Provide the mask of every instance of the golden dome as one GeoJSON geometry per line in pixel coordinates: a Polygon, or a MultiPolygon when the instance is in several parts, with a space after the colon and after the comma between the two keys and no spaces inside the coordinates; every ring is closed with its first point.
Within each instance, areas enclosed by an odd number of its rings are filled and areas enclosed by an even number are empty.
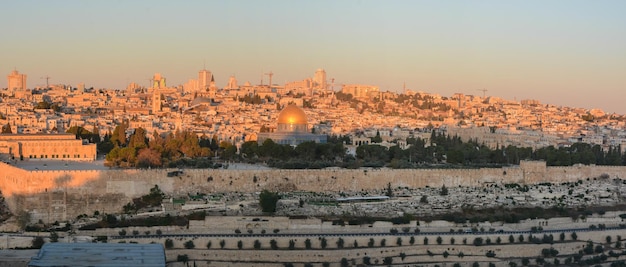
{"type": "Polygon", "coordinates": [[[280,124],[305,125],[307,124],[307,117],[303,110],[294,105],[290,105],[286,107],[279,113],[277,123],[280,124]]]}

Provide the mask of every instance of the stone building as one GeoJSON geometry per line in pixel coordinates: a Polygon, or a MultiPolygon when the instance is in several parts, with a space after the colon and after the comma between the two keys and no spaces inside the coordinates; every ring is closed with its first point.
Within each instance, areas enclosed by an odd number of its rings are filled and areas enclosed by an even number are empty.
{"type": "Polygon", "coordinates": [[[21,160],[32,159],[65,160],[78,161],[92,161],[96,159],[96,144],[91,144],[84,140],[76,139],[75,134],[2,134],[0,137],[0,154],[4,154],[13,159],[17,159],[21,160]]]}
{"type": "Polygon", "coordinates": [[[289,105],[280,112],[277,121],[277,127],[275,132],[262,132],[257,135],[257,143],[262,145],[265,140],[270,139],[278,144],[287,144],[293,146],[299,145],[300,143],[313,141],[317,143],[326,143],[327,139],[326,135],[313,134],[309,132],[307,117],[303,110],[294,105],[289,105]]]}

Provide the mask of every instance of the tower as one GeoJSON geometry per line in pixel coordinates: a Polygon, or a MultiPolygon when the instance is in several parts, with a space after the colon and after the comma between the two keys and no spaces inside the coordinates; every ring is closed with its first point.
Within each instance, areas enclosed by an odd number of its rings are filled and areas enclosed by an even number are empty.
{"type": "Polygon", "coordinates": [[[320,68],[321,69],[317,69],[314,75],[314,81],[313,87],[324,90],[327,89],[326,73],[325,70],[320,68]]]}
{"type": "Polygon", "coordinates": [[[160,90],[157,88],[156,87],[153,91],[152,102],[152,114],[156,114],[161,112],[162,110],[162,99],[160,90]]]}
{"type": "Polygon", "coordinates": [[[239,87],[237,83],[237,81],[235,77],[236,76],[230,76],[227,87],[227,89],[239,89],[239,87]]]}
{"type": "Polygon", "coordinates": [[[14,70],[7,76],[8,84],[8,89],[11,90],[26,90],[26,83],[27,75],[23,74],[19,74],[18,70],[14,70]]]}
{"type": "Polygon", "coordinates": [[[209,89],[213,76],[211,72],[205,69],[199,71],[198,78],[198,90],[203,92],[207,92],[209,89]]]}
{"type": "Polygon", "coordinates": [[[152,78],[153,84],[152,88],[165,88],[166,86],[166,81],[165,77],[162,77],[160,73],[155,73],[153,79],[152,78]]]}

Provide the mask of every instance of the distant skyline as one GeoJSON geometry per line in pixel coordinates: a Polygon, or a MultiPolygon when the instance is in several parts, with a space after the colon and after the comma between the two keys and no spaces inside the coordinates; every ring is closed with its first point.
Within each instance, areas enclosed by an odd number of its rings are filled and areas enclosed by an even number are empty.
{"type": "Polygon", "coordinates": [[[124,89],[131,81],[146,86],[154,73],[162,73],[170,87],[196,78],[204,66],[214,74],[218,87],[224,87],[230,75],[235,75],[240,83],[260,84],[263,72],[274,72],[273,82],[279,84],[311,77],[318,68],[325,69],[329,80],[334,77],[336,84],[353,83],[377,85],[383,91],[401,92],[404,82],[408,89],[450,96],[455,93],[482,96],[482,89],[488,90],[485,94],[512,100],[537,99],[542,103],[585,108],[599,108],[607,112],[626,114],[626,69],[626,1],[579,1],[575,0],[525,1],[267,1],[11,1],[3,2],[0,20],[0,88],[7,87],[6,76],[14,69],[28,75],[28,88],[45,85],[44,76],[51,76],[50,84],[84,84],[88,87],[124,89]]]}

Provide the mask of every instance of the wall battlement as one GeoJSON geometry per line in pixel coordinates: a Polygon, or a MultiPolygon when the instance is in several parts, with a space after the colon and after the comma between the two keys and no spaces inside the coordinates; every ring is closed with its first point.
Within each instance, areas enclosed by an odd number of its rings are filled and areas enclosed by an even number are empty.
{"type": "Polygon", "coordinates": [[[131,170],[27,171],[0,162],[0,189],[13,213],[24,210],[31,213],[33,220],[38,219],[48,222],[73,218],[81,214],[106,213],[120,212],[122,207],[134,198],[147,194],[154,185],[158,185],[164,193],[174,196],[201,193],[230,192],[258,192],[263,190],[284,191],[337,192],[383,189],[390,183],[392,187],[409,187],[413,188],[451,186],[466,186],[477,187],[489,183],[504,184],[508,183],[531,184],[545,182],[557,183],[574,181],[606,175],[611,178],[626,178],[626,167],[606,166],[594,166],[546,167],[545,162],[532,162],[524,161],[518,166],[498,168],[464,169],[366,169],[351,170],[339,169],[305,170],[236,170],[184,169],[182,174],[172,177],[167,177],[171,169],[131,170]]]}

